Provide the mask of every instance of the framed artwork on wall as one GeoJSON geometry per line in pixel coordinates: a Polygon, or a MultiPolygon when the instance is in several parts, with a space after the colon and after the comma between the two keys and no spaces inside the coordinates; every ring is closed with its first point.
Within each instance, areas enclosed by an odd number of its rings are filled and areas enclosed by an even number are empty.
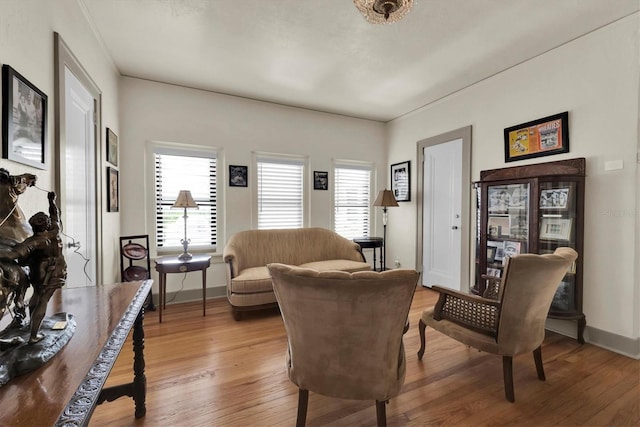
{"type": "Polygon", "coordinates": [[[47,169],[45,160],[46,152],[47,112],[47,96],[35,86],[10,66],[5,64],[2,68],[2,134],[3,158],[35,167],[41,169],[47,169]]]}
{"type": "Polygon", "coordinates": [[[119,212],[119,174],[117,169],[111,167],[107,167],[107,192],[108,196],[107,211],[110,212],[119,212]]]}
{"type": "Polygon", "coordinates": [[[248,187],[248,166],[229,165],[229,187],[248,187]]]}
{"type": "Polygon", "coordinates": [[[505,162],[509,162],[544,156],[569,152],[568,111],[558,114],[546,117],[504,129],[504,140],[505,162]]]}
{"type": "Polygon", "coordinates": [[[410,201],[410,196],[411,192],[410,185],[410,161],[400,162],[402,163],[391,164],[391,190],[397,202],[405,202],[410,201]]]}
{"type": "Polygon", "coordinates": [[[118,164],[118,137],[111,129],[107,128],[107,142],[106,146],[107,152],[107,161],[116,167],[118,164]]]}
{"type": "Polygon", "coordinates": [[[314,190],[328,190],[328,172],[320,171],[314,171],[314,190]]]}

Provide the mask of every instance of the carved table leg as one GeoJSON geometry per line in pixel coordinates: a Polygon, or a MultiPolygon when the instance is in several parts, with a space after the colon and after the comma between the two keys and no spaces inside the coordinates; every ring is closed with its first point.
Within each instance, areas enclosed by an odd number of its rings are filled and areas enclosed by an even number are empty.
{"type": "Polygon", "coordinates": [[[133,397],[135,404],[135,418],[142,418],[146,413],[146,382],[144,352],[144,330],[143,326],[144,314],[144,306],[140,311],[135,321],[133,328],[133,339],[134,361],[133,368],[134,372],[133,389],[133,397]]]}

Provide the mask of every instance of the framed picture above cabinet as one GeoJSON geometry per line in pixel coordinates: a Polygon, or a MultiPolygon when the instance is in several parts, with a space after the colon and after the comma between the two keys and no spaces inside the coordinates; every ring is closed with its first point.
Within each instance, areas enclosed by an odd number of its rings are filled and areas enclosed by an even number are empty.
{"type": "Polygon", "coordinates": [[[501,276],[507,258],[522,253],[534,253],[538,254],[553,253],[557,247],[572,247],[580,255],[559,284],[547,317],[577,321],[577,340],[583,344],[586,321],[583,311],[583,278],[582,274],[583,256],[585,177],[586,163],[584,157],[561,161],[482,171],[477,186],[477,219],[480,229],[477,235],[476,278],[472,291],[482,296],[490,281],[501,276]]]}

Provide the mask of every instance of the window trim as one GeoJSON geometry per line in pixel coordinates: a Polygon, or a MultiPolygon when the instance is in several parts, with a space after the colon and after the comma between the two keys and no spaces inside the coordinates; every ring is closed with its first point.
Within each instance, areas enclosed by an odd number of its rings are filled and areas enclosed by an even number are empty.
{"type": "MultiPolygon", "coordinates": [[[[331,202],[331,227],[335,232],[335,207],[335,196],[336,183],[335,168],[349,168],[354,169],[369,170],[370,174],[369,191],[369,197],[370,203],[373,203],[376,192],[376,181],[377,171],[375,162],[362,161],[342,159],[332,159],[332,165],[330,174],[331,202]]],[[[377,218],[371,204],[369,206],[369,230],[370,236],[375,236],[377,228],[377,218]]]]}
{"type": "Polygon", "coordinates": [[[217,221],[216,246],[195,247],[189,252],[196,253],[210,253],[217,254],[221,253],[226,243],[224,210],[226,173],[223,168],[224,163],[224,150],[217,147],[209,147],[191,144],[160,141],[146,141],[145,172],[146,178],[145,185],[145,198],[147,202],[145,208],[146,228],[150,243],[150,257],[162,255],[179,254],[183,250],[182,246],[158,248],[157,240],[155,177],[155,153],[200,157],[216,157],[216,191],[217,201],[216,205],[217,221]]]}
{"type": "Polygon", "coordinates": [[[279,163],[299,164],[301,162],[303,167],[302,176],[303,199],[302,204],[302,227],[305,228],[309,226],[310,206],[309,199],[310,195],[309,186],[309,157],[305,155],[284,154],[268,152],[252,151],[252,162],[250,174],[251,188],[251,229],[258,229],[258,162],[261,160],[270,160],[279,163]]]}

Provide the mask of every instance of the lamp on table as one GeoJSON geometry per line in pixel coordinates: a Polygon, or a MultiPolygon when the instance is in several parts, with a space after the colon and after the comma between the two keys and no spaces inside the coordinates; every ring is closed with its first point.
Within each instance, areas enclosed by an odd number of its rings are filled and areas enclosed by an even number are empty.
{"type": "Polygon", "coordinates": [[[182,254],[178,258],[181,260],[189,260],[193,257],[188,251],[188,246],[191,240],[187,238],[187,217],[188,219],[187,210],[189,208],[198,208],[198,206],[195,202],[189,190],[181,190],[178,195],[177,199],[172,208],[184,208],[184,239],[181,240],[184,250],[182,254]]]}

